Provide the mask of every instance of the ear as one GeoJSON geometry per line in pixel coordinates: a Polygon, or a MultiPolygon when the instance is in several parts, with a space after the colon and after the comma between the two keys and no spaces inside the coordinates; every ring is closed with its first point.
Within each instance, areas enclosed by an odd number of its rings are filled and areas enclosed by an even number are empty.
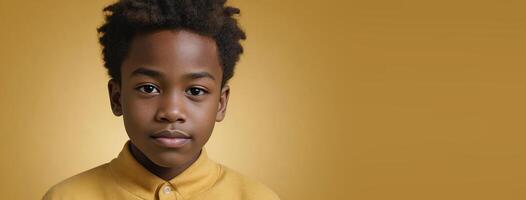
{"type": "Polygon", "coordinates": [[[108,90],[110,99],[110,103],[112,111],[115,116],[120,116],[124,113],[122,112],[121,99],[121,88],[120,83],[113,79],[110,79],[108,83],[108,90]]]}
{"type": "Polygon", "coordinates": [[[224,85],[221,91],[221,97],[220,95],[218,110],[216,114],[216,122],[220,122],[224,119],[226,111],[229,95],[230,89],[228,85],[224,85]]]}

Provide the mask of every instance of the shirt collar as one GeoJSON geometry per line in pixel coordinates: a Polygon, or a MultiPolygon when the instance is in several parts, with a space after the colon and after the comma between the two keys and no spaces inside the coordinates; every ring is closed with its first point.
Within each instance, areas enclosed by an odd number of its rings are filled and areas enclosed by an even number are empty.
{"type": "Polygon", "coordinates": [[[153,174],[141,165],[132,155],[129,149],[130,140],[128,140],[119,154],[117,158],[113,159],[109,164],[110,170],[119,185],[123,187],[126,190],[142,198],[153,200],[162,185],[167,183],[172,185],[176,192],[184,198],[188,198],[209,188],[215,183],[219,176],[221,171],[220,166],[209,158],[204,148],[203,148],[199,157],[193,164],[180,174],[169,181],[166,181],[153,174]]]}

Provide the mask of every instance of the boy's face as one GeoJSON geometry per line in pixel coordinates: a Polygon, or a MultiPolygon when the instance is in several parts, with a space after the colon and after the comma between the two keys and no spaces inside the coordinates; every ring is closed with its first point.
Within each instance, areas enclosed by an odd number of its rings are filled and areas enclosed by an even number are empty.
{"type": "Polygon", "coordinates": [[[180,166],[193,159],[197,155],[208,140],[213,130],[215,123],[223,120],[225,114],[229,92],[228,85],[221,88],[222,72],[215,41],[211,38],[199,35],[190,31],[180,30],[164,30],[135,36],[130,44],[129,51],[121,67],[121,84],[111,80],[108,85],[113,113],[118,116],[123,115],[124,125],[132,144],[154,163],[163,167],[173,167],[180,166]],[[159,137],[158,133],[163,130],[177,130],[185,132],[178,135],[176,139],[159,137]]]}

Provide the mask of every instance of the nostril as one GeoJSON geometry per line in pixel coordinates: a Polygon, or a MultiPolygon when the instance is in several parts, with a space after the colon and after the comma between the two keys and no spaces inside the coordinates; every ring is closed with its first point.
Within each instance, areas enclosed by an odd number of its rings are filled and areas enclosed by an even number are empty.
{"type": "Polygon", "coordinates": [[[158,113],[156,119],[161,122],[167,122],[171,123],[176,122],[182,123],[186,121],[185,116],[179,113],[158,113]]]}

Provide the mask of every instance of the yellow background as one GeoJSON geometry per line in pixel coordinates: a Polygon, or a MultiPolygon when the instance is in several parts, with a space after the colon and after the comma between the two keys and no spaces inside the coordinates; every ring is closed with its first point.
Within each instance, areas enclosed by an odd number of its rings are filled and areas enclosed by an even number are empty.
{"type": "MultiPolygon", "coordinates": [[[[361,0],[349,1],[236,0],[230,3],[242,8],[241,23],[247,32],[246,51],[231,82],[232,90],[226,120],[218,124],[207,147],[211,157],[265,183],[279,193],[283,200],[354,199],[358,200],[395,199],[408,200],[435,199],[526,199],[526,16],[524,0],[476,1],[361,0]]],[[[63,179],[111,160],[117,155],[127,138],[120,118],[114,117],[110,110],[106,87],[107,77],[103,67],[95,29],[102,23],[102,8],[110,1],[96,0],[66,0],[0,1],[0,159],[0,193],[3,199],[38,199],[52,185],[63,179]]]]}

